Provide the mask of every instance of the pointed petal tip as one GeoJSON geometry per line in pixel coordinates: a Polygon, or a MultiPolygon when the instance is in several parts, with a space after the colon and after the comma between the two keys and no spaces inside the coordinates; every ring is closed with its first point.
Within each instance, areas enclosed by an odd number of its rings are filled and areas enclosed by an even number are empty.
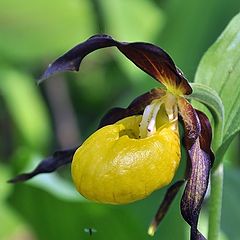
{"type": "Polygon", "coordinates": [[[40,77],[41,78],[37,79],[37,84],[40,85],[41,83],[47,79],[52,75],[53,75],[52,71],[50,71],[52,72],[48,71],[52,69],[52,64],[49,64],[47,69],[45,71],[40,77]]]}
{"type": "Polygon", "coordinates": [[[75,72],[79,71],[80,63],[77,63],[81,60],[77,59],[73,61],[65,62],[62,57],[60,57],[52,63],[48,65],[48,67],[43,74],[37,81],[38,86],[40,84],[44,81],[53,76],[59,73],[70,71],[75,71],[75,72]]]}
{"type": "Polygon", "coordinates": [[[183,180],[179,180],[170,186],[167,191],[156,214],[153,219],[148,230],[148,234],[152,236],[154,235],[156,231],[158,226],[163,219],[169,209],[169,208],[175,197],[179,191],[181,187],[185,182],[184,178],[183,180]]]}
{"type": "Polygon", "coordinates": [[[148,235],[153,236],[154,236],[154,235],[156,231],[156,226],[153,222],[149,227],[148,231],[148,235]]]}
{"type": "Polygon", "coordinates": [[[44,75],[42,76],[36,80],[37,85],[39,85],[48,78],[44,77],[44,75]]]}
{"type": "Polygon", "coordinates": [[[12,179],[8,180],[8,183],[17,183],[26,181],[40,174],[44,173],[48,173],[52,172],[56,170],[60,167],[70,163],[72,160],[74,154],[78,147],[75,147],[75,148],[57,151],[51,156],[41,161],[35,168],[32,172],[26,173],[25,173],[18,175],[12,179]]]}
{"type": "Polygon", "coordinates": [[[32,173],[25,173],[27,174],[22,174],[18,175],[15,177],[7,181],[7,183],[13,184],[23,182],[32,178],[32,176],[33,178],[32,173]]]}
{"type": "Polygon", "coordinates": [[[7,183],[12,184],[16,182],[15,178],[11,179],[10,179],[6,181],[7,183]]]}

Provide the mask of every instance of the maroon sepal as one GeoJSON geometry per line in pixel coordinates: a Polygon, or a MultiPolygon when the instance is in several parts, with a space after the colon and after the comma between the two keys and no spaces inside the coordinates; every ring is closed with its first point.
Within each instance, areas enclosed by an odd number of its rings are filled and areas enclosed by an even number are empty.
{"type": "Polygon", "coordinates": [[[100,128],[107,125],[113,124],[118,121],[124,118],[135,115],[142,114],[146,106],[150,104],[154,99],[158,99],[165,95],[166,92],[162,89],[158,88],[155,88],[150,91],[141,95],[132,101],[130,105],[126,108],[113,108],[108,111],[103,117],[101,120],[98,128],[100,128]]]}
{"type": "Polygon", "coordinates": [[[166,214],[169,208],[175,197],[179,191],[182,185],[184,184],[185,180],[179,180],[169,187],[159,208],[150,225],[149,230],[149,234],[152,235],[154,234],[158,226],[166,214]]]}
{"type": "Polygon", "coordinates": [[[204,236],[199,232],[197,228],[199,216],[202,205],[203,200],[207,190],[209,179],[210,172],[214,159],[214,155],[210,148],[212,137],[212,132],[210,124],[205,114],[199,111],[195,110],[188,101],[182,98],[178,102],[181,115],[184,123],[185,131],[185,144],[188,155],[189,167],[188,179],[181,202],[181,211],[182,215],[185,220],[191,227],[191,240],[205,240],[204,236]]]}
{"type": "Polygon", "coordinates": [[[162,83],[167,86],[171,85],[173,87],[181,90],[182,94],[191,94],[192,90],[190,86],[185,78],[181,72],[175,65],[173,61],[169,55],[162,49],[150,43],[138,42],[129,43],[125,42],[121,42],[114,40],[111,36],[105,35],[95,35],[90,38],[84,42],[76,46],[52,63],[45,72],[42,77],[39,81],[40,82],[54,74],[59,72],[70,71],[78,71],[82,60],[85,56],[94,51],[98,49],[115,46],[130,60],[137,66],[151,76],[162,83]]]}
{"type": "Polygon", "coordinates": [[[72,159],[74,154],[77,149],[78,148],[72,148],[74,149],[63,150],[57,151],[51,156],[46,159],[42,160],[38,165],[32,172],[28,173],[24,173],[19,175],[12,179],[7,182],[12,183],[16,183],[25,181],[30,179],[39,174],[44,173],[48,173],[52,172],[56,170],[60,167],[70,163],[72,162],[72,159]]]}

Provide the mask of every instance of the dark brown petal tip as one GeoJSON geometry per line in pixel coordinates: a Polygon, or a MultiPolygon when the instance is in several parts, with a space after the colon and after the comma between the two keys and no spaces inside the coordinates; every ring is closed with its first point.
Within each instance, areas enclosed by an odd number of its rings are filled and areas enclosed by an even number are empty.
{"type": "Polygon", "coordinates": [[[166,214],[170,206],[176,195],[185,181],[186,180],[180,180],[176,182],[171,186],[169,187],[159,208],[155,216],[150,225],[148,230],[148,234],[152,236],[154,235],[156,231],[158,226],[166,214]]]}
{"type": "Polygon", "coordinates": [[[46,159],[45,159],[39,163],[39,164],[32,172],[28,173],[21,174],[12,179],[7,182],[11,183],[16,183],[26,181],[30,179],[39,174],[44,173],[49,173],[54,171],[60,167],[69,163],[71,163],[73,155],[77,149],[78,148],[73,148],[75,149],[72,149],[57,151],[51,156],[46,159]]]}
{"type": "Polygon", "coordinates": [[[111,36],[105,35],[95,35],[90,38],[84,42],[76,46],[52,63],[45,72],[42,77],[39,81],[40,82],[54,74],[59,72],[70,71],[78,71],[82,60],[85,56],[94,51],[98,49],[115,46],[131,61],[137,66],[151,76],[162,83],[167,86],[171,86],[180,90],[184,95],[191,94],[192,90],[190,86],[185,78],[181,72],[175,65],[173,61],[169,55],[162,49],[150,43],[138,42],[129,43],[125,42],[121,42],[114,40],[111,36]]]}
{"type": "Polygon", "coordinates": [[[181,202],[181,211],[182,215],[185,220],[191,227],[191,240],[196,240],[205,239],[203,235],[199,232],[197,228],[199,216],[203,201],[207,190],[209,179],[210,172],[214,159],[213,153],[210,148],[212,136],[212,132],[210,124],[205,114],[201,112],[194,109],[185,99],[180,99],[179,104],[180,112],[184,123],[185,131],[185,142],[190,168],[189,167],[188,179],[181,202]]]}
{"type": "Polygon", "coordinates": [[[103,117],[101,120],[98,128],[111,124],[113,124],[118,121],[124,118],[135,115],[141,114],[147,105],[148,105],[155,99],[161,98],[161,97],[165,95],[166,92],[162,89],[158,88],[155,88],[148,92],[141,95],[135,99],[130,104],[127,108],[113,108],[108,111],[103,117]]]}

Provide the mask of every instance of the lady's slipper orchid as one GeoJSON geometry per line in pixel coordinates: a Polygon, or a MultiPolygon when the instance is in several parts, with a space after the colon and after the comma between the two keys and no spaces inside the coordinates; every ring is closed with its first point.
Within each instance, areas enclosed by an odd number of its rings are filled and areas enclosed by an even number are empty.
{"type": "Polygon", "coordinates": [[[88,199],[102,203],[120,204],[129,203],[144,198],[156,190],[171,183],[179,164],[180,158],[180,144],[178,126],[178,118],[184,122],[185,136],[184,142],[188,155],[188,161],[185,180],[180,180],[170,186],[160,207],[149,229],[149,234],[153,235],[158,225],[167,211],[172,201],[182,185],[186,180],[186,185],[181,202],[181,210],[183,217],[191,227],[191,239],[205,239],[197,228],[198,220],[201,207],[208,185],[210,171],[214,158],[213,154],[210,148],[211,140],[211,127],[205,114],[193,108],[184,96],[192,94],[191,87],[181,72],[175,65],[170,56],[162,49],[152,44],[137,42],[133,43],[119,42],[106,35],[96,35],[78,45],[50,64],[40,81],[45,79],[56,73],[66,71],[78,71],[83,58],[90,53],[98,49],[114,46],[136,65],[166,87],[164,88],[156,88],[138,97],[126,108],[113,108],[103,117],[98,130],[94,133],[78,148],[57,152],[51,157],[43,161],[33,172],[20,175],[9,181],[14,182],[27,180],[40,173],[54,171],[60,166],[72,162],[72,177],[78,191],[88,199]]]}

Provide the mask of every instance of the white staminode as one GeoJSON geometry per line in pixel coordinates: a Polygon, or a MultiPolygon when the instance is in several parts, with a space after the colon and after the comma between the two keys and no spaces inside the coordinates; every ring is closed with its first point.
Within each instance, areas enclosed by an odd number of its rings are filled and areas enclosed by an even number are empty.
{"type": "MultiPolygon", "coordinates": [[[[150,136],[156,132],[156,118],[162,104],[164,103],[165,105],[165,110],[168,116],[170,122],[177,121],[178,117],[178,111],[176,102],[176,98],[173,94],[169,93],[168,92],[165,96],[160,99],[154,100],[151,104],[146,107],[143,113],[142,120],[139,126],[139,138],[144,138],[150,136]]],[[[172,125],[173,130],[176,130],[178,126],[177,127],[177,123],[172,125]]]]}
{"type": "Polygon", "coordinates": [[[167,94],[166,96],[165,107],[166,112],[170,121],[172,121],[177,118],[177,113],[176,98],[175,96],[171,94],[167,94]]]}
{"type": "Polygon", "coordinates": [[[149,105],[145,108],[139,128],[139,136],[140,138],[144,138],[148,136],[150,136],[156,132],[156,118],[161,106],[162,102],[162,101],[158,99],[159,100],[154,101],[149,105]]]}

